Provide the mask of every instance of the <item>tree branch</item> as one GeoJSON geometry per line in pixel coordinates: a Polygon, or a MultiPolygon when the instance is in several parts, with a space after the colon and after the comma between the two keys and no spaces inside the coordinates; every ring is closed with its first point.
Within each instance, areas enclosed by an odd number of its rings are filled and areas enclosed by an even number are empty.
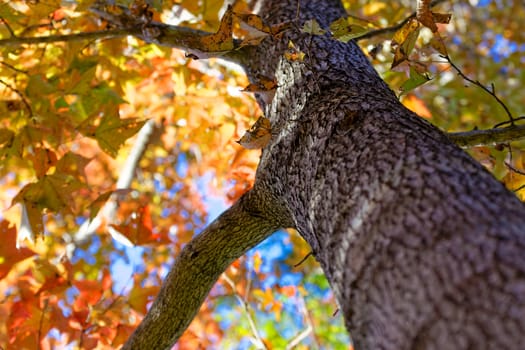
{"type": "Polygon", "coordinates": [[[165,280],[158,296],[142,322],[124,346],[123,350],[138,349],[170,349],[189,325],[212,287],[218,278],[232,262],[241,256],[249,249],[257,244],[277,230],[281,225],[262,216],[257,208],[251,208],[258,205],[254,190],[247,193],[196,237],[185,247],[177,257],[173,266],[165,280]]]}
{"type": "Polygon", "coordinates": [[[116,29],[95,31],[91,32],[57,35],[26,37],[19,37],[15,36],[8,38],[0,39],[0,47],[7,46],[19,46],[27,44],[46,44],[60,42],[68,42],[88,40],[110,39],[124,37],[130,35],[137,35],[141,33],[140,28],[122,28],[116,29]]]}
{"type": "MultiPolygon", "coordinates": [[[[393,33],[400,29],[406,23],[411,19],[417,17],[417,12],[413,12],[410,16],[407,17],[402,21],[395,25],[388,27],[382,28],[368,32],[363,35],[358,37],[353,40],[359,41],[365,39],[369,39],[376,36],[393,33]]],[[[441,3],[442,3],[448,0],[435,0],[430,3],[430,8],[434,7],[441,3]]]]}
{"type": "Polygon", "coordinates": [[[516,125],[503,128],[496,128],[485,130],[475,130],[463,132],[448,133],[449,138],[459,146],[465,148],[483,145],[492,145],[516,140],[525,138],[525,125],[521,125],[517,126],[516,125]]]}

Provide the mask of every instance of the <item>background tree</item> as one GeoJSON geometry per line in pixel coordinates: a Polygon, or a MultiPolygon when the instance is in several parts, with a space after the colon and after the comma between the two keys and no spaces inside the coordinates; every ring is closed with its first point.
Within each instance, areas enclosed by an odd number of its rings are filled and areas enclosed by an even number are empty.
{"type": "MultiPolygon", "coordinates": [[[[286,102],[294,98],[294,110],[267,108],[274,137],[263,157],[256,187],[269,189],[264,179],[279,162],[271,159],[277,147],[284,124],[309,136],[312,125],[301,118],[300,108],[313,105],[323,89],[348,97],[324,128],[343,117],[329,143],[336,144],[354,132],[344,131],[365,117],[360,109],[348,114],[348,106],[364,106],[346,82],[334,85],[329,76],[304,75],[310,89],[297,85],[297,74],[312,71],[335,59],[335,49],[319,57],[318,44],[328,40],[320,32],[344,13],[339,9],[312,13],[307,6],[282,8],[281,17],[293,23],[282,36],[247,18],[239,15],[235,23],[252,23],[272,48],[249,46],[259,41],[253,31],[237,33],[243,42],[230,40],[228,20],[219,21],[226,8],[222,2],[205,2],[201,8],[189,1],[175,8],[167,2],[152,9],[139,2],[109,8],[90,3],[61,8],[59,3],[10,2],[1,6],[4,21],[2,75],[5,123],[2,133],[2,170],[6,208],[14,196],[16,205],[4,213],[2,230],[10,242],[4,248],[2,289],[8,292],[2,307],[5,325],[3,341],[17,347],[52,346],[57,343],[75,343],[84,348],[116,347],[128,337],[146,309],[174,255],[204,221],[202,197],[206,169],[214,169],[214,184],[228,184],[231,201],[239,197],[251,185],[258,153],[234,145],[244,131],[261,113],[249,98],[230,87],[235,84],[248,86],[241,73],[224,64],[196,61],[191,58],[219,55],[237,61],[248,51],[251,60],[243,62],[256,84],[265,81],[260,72],[272,79],[275,60],[282,59],[292,74],[277,73],[277,97],[286,102]],[[120,242],[146,246],[132,281],[122,282],[116,267],[119,255],[129,255],[130,251],[111,244],[108,231],[120,242]],[[124,141],[143,126],[144,117],[152,119],[126,161],[128,171],[122,173],[124,159],[112,160],[101,152],[116,156],[124,141]],[[45,213],[45,239],[15,251],[15,239],[41,232],[41,215],[45,213]],[[210,36],[203,32],[159,25],[154,21],[174,19],[194,21],[183,26],[218,33],[210,36]],[[190,59],[164,46],[175,46],[190,49],[190,59]],[[131,184],[124,177],[135,169],[138,176],[131,184]],[[322,29],[311,22],[303,27],[303,20],[316,18],[322,29]],[[146,45],[129,34],[161,45],[146,45]],[[97,225],[78,225],[90,217],[97,225]],[[263,65],[258,59],[260,50],[266,53],[263,65]],[[7,220],[19,223],[16,230],[7,220]],[[114,189],[131,186],[132,191],[114,189]],[[24,206],[25,216],[16,211],[24,206]],[[286,39],[293,38],[293,49],[286,39]],[[267,60],[272,49],[277,53],[267,60]]],[[[281,298],[288,295],[288,301],[306,300],[309,295],[293,283],[263,285],[271,277],[264,268],[269,259],[255,253],[245,263],[236,260],[178,346],[207,346],[224,336],[210,309],[232,301],[220,295],[235,295],[241,300],[248,331],[258,346],[329,341],[330,330],[321,319],[331,319],[332,312],[318,312],[319,294],[311,292],[310,306],[298,318],[305,327],[285,336],[273,334],[253,313],[259,308],[287,318],[281,298]],[[260,281],[251,277],[250,268],[261,273],[260,281]]],[[[426,103],[413,94],[405,94],[403,102],[450,130],[468,130],[475,125],[484,128],[508,119],[494,97],[485,104],[472,103],[488,92],[476,88],[465,89],[444,61],[433,63],[427,43],[432,37],[425,28],[417,40],[420,47],[395,69],[408,72],[388,73],[391,86],[402,86],[406,92],[422,81],[426,71],[437,78],[417,90],[430,97],[426,103]]],[[[218,273],[246,249],[280,226],[296,226],[286,211],[273,206],[271,193],[256,190],[232,207],[226,215],[245,217],[242,232],[255,224],[260,234],[240,241],[221,266],[214,267],[218,273]],[[264,219],[272,208],[270,223],[264,219]]],[[[409,4],[374,3],[347,11],[367,21],[347,23],[371,38],[361,44],[369,49],[381,72],[393,62],[388,49],[375,46],[392,38],[396,29],[371,36],[384,17],[388,23],[397,23],[410,15],[409,4]]],[[[520,143],[475,149],[473,154],[496,171],[511,189],[517,190],[523,182],[520,143]]],[[[495,184],[459,152],[437,136],[437,146],[424,149],[422,160],[437,154],[455,153],[449,159],[461,159],[461,167],[471,175],[469,198],[495,184]]],[[[494,28],[493,57],[509,58],[508,70],[522,76],[511,60],[518,62],[519,33],[511,30],[497,39],[498,25],[490,16],[484,21],[494,28]]],[[[520,205],[510,199],[493,211],[505,211],[498,221],[486,222],[473,215],[466,215],[476,227],[509,227],[520,205]]],[[[371,111],[378,96],[383,96],[393,111],[403,111],[377,78],[368,78],[379,83],[366,102],[371,111]]],[[[269,180],[291,181],[298,188],[309,188],[292,178],[302,167],[289,168],[289,163],[269,180]]],[[[509,90],[497,94],[511,112],[517,110],[523,98],[509,90]]],[[[518,127],[489,134],[500,142],[513,138],[518,127]]],[[[399,143],[389,135],[374,142],[387,152],[399,143]]],[[[443,36],[461,32],[461,20],[439,28],[443,36]]],[[[315,236],[302,229],[318,259],[323,260],[322,249],[316,249],[315,236]]],[[[190,244],[185,254],[193,261],[207,256],[190,244]]],[[[310,279],[317,274],[311,259],[299,266],[310,279]]],[[[446,39],[447,51],[456,53],[455,46],[476,40],[446,39]]],[[[296,262],[309,251],[291,235],[300,248],[288,257],[296,262]]],[[[415,30],[397,31],[398,38],[414,40],[415,30]]],[[[268,128],[258,128],[254,134],[255,144],[261,140],[268,128]]],[[[259,93],[261,100],[274,92],[264,84],[259,93]]],[[[233,7],[236,14],[249,12],[241,1],[233,7]]],[[[324,264],[332,283],[339,277],[324,264]]],[[[476,72],[475,79],[499,82],[476,72]]],[[[366,77],[375,76],[362,60],[366,77]]],[[[283,278],[295,275],[282,266],[283,278]]],[[[407,133],[389,124],[392,133],[407,133]]],[[[489,16],[486,10],[466,14],[489,16]]],[[[473,74],[458,63],[466,77],[473,74]]],[[[475,48],[491,47],[487,40],[475,48]]],[[[456,15],[464,4],[449,11],[456,15]]],[[[411,46],[408,40],[399,40],[398,44],[411,46]]],[[[331,39],[335,47],[348,47],[331,39]]],[[[358,328],[355,338],[364,342],[358,328]]],[[[312,156],[323,149],[314,146],[312,156]]],[[[492,68],[489,60],[479,62],[492,68]]],[[[468,35],[477,35],[469,26],[468,35]]],[[[244,146],[257,146],[245,140],[244,146]]],[[[371,266],[382,263],[378,257],[371,266]]],[[[402,333],[392,326],[395,335],[402,333]]],[[[443,54],[438,42],[434,46],[443,54]]]]}

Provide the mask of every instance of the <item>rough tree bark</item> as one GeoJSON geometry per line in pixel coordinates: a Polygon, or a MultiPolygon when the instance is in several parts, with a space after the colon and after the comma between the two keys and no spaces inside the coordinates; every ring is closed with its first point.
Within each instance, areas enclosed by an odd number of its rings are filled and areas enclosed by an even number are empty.
{"type": "MultiPolygon", "coordinates": [[[[166,280],[161,292],[144,321],[126,344],[124,349],[153,349],[170,348],[190,322],[212,285],[228,264],[279,227],[295,227],[311,246],[331,285],[356,349],[519,349],[525,332],[525,207],[519,200],[440,131],[402,106],[354,43],[345,44],[323,36],[311,36],[292,28],[282,39],[267,39],[258,47],[245,49],[244,68],[255,81],[259,74],[276,77],[279,87],[271,104],[260,102],[271,121],[274,135],[270,144],[263,150],[254,188],[183,250],[166,280]],[[283,58],[289,39],[306,54],[304,61],[289,61],[283,58]]],[[[315,18],[323,27],[346,14],[338,0],[301,1],[297,29],[304,20],[315,18]]],[[[258,3],[260,14],[270,23],[294,21],[298,6],[295,0],[263,0],[258,3]]]]}

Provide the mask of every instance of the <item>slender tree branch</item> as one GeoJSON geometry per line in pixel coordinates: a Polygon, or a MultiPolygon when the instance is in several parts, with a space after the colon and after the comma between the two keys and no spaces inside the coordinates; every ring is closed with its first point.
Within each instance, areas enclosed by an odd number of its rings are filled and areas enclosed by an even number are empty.
{"type": "MultiPolygon", "coordinates": [[[[406,23],[411,19],[417,17],[417,12],[413,12],[410,16],[407,17],[402,21],[397,24],[392,26],[370,31],[361,36],[360,36],[353,40],[357,41],[365,39],[369,39],[376,36],[393,33],[400,29],[406,23]]],[[[447,1],[448,0],[435,0],[430,3],[430,8],[437,6],[437,5],[447,1]]]]}
{"type": "Polygon", "coordinates": [[[122,350],[139,349],[169,349],[179,338],[190,323],[214,284],[218,278],[231,263],[282,226],[261,214],[266,208],[259,208],[259,202],[258,194],[253,190],[248,192],[188,244],[184,248],[177,257],[173,266],[165,280],[158,296],[142,322],[124,346],[122,350]]]}
{"type": "Polygon", "coordinates": [[[12,91],[19,96],[22,102],[26,108],[29,114],[29,118],[33,116],[33,112],[31,107],[25,96],[16,88],[12,86],[8,83],[0,79],[0,84],[4,85],[4,86],[12,91]]]}
{"type": "Polygon", "coordinates": [[[225,274],[221,277],[225,280],[232,290],[238,302],[242,308],[245,315],[247,319],[254,338],[254,345],[259,349],[268,349],[261,336],[256,326],[255,321],[252,316],[249,304],[236,290],[234,282],[225,274]]]}
{"type": "Polygon", "coordinates": [[[459,146],[465,148],[473,147],[483,145],[492,145],[516,140],[525,138],[525,125],[515,125],[504,128],[496,128],[485,130],[475,130],[463,132],[448,133],[449,138],[459,146]]]}
{"type": "Polygon", "coordinates": [[[515,123],[515,119],[510,111],[503,101],[496,95],[494,84],[491,84],[491,90],[482,84],[477,80],[473,80],[463,73],[460,68],[456,66],[448,55],[441,55],[442,59],[443,57],[457,73],[460,76],[465,80],[479,87],[486,92],[492,96],[505,111],[510,121],[498,124],[498,126],[511,123],[510,124],[512,127],[515,123]]]}
{"type": "Polygon", "coordinates": [[[0,19],[3,23],[6,28],[9,32],[12,37],[16,37],[15,33],[14,32],[8,23],[4,18],[0,18],[0,19]]]}
{"type": "Polygon", "coordinates": [[[4,39],[0,39],[0,47],[7,46],[18,46],[28,44],[45,44],[61,42],[70,42],[88,40],[107,39],[124,37],[130,35],[137,35],[142,32],[140,28],[121,28],[115,29],[104,30],[82,33],[67,34],[43,36],[25,37],[12,37],[4,39]]]}

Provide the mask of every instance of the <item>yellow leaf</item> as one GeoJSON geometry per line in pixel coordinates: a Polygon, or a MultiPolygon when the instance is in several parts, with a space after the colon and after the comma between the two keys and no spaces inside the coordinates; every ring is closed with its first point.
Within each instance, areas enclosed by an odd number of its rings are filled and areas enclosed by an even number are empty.
{"type": "Polygon", "coordinates": [[[251,128],[243,135],[241,139],[237,141],[240,145],[247,149],[257,149],[264,148],[269,142],[271,138],[271,125],[269,119],[261,116],[251,128]]]}
{"type": "Polygon", "coordinates": [[[402,101],[403,105],[414,112],[420,116],[424,118],[431,119],[432,115],[430,111],[426,106],[426,105],[423,100],[419,99],[419,98],[412,94],[407,94],[402,101]]]}
{"type": "Polygon", "coordinates": [[[383,2],[370,2],[372,3],[365,4],[362,8],[363,13],[366,17],[375,15],[378,12],[382,10],[387,7],[387,4],[383,2]]]}
{"type": "Polygon", "coordinates": [[[394,50],[394,59],[391,68],[395,67],[407,59],[414,47],[417,39],[419,35],[420,23],[415,19],[411,19],[396,32],[393,37],[392,42],[392,47],[394,50]]]}
{"type": "Polygon", "coordinates": [[[403,25],[394,35],[392,39],[392,45],[400,45],[406,41],[412,33],[414,33],[418,28],[419,30],[420,25],[416,19],[412,18],[403,25]]]}
{"type": "Polygon", "coordinates": [[[285,51],[284,56],[288,61],[298,61],[302,62],[304,60],[305,54],[305,53],[296,48],[292,41],[289,41],[288,45],[288,49],[285,51]]]}

